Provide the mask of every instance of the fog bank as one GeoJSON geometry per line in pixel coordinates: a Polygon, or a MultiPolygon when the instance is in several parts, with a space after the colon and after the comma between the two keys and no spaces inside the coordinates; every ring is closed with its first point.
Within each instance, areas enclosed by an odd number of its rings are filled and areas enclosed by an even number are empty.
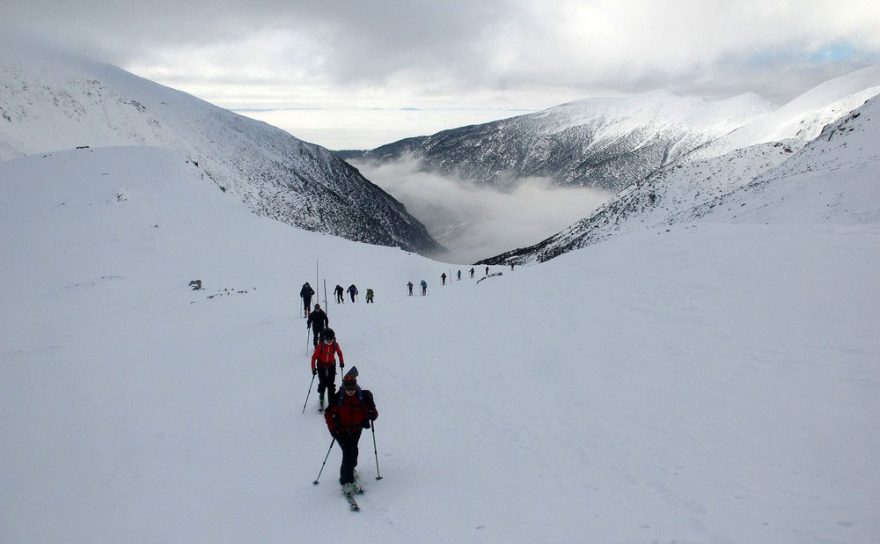
{"type": "Polygon", "coordinates": [[[547,178],[523,178],[511,191],[502,191],[492,188],[475,186],[469,182],[432,173],[418,172],[418,160],[405,160],[380,166],[364,162],[352,162],[367,178],[385,190],[406,206],[409,212],[420,220],[435,239],[447,248],[447,252],[432,257],[452,263],[466,264],[513,249],[534,244],[554,234],[587,215],[612,197],[612,193],[590,188],[555,188],[547,178]]]}

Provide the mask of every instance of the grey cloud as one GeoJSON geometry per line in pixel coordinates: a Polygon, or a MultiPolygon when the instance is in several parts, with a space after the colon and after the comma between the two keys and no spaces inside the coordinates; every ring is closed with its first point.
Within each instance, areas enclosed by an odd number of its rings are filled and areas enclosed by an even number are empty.
{"type": "MultiPolygon", "coordinates": [[[[118,64],[144,64],[156,49],[180,50],[251,42],[268,33],[286,33],[297,37],[285,51],[263,60],[258,53],[250,56],[252,63],[271,62],[280,75],[321,77],[328,85],[377,86],[413,85],[423,93],[441,94],[480,89],[566,88],[573,97],[604,91],[627,92],[676,87],[684,91],[707,89],[717,92],[752,90],[771,95],[791,95],[796,81],[817,79],[803,73],[834,65],[838,76],[847,64],[867,64],[868,58],[785,64],[783,56],[764,65],[735,61],[766,51],[789,47],[807,50],[834,43],[850,43],[858,54],[880,52],[880,11],[872,1],[852,0],[844,10],[836,1],[766,2],[759,4],[713,1],[660,3],[650,0],[624,2],[563,0],[532,2],[522,0],[432,1],[355,0],[324,2],[309,0],[214,0],[130,2],[126,0],[83,0],[75,3],[40,0],[14,0],[4,9],[3,29],[15,28],[54,43],[118,64]],[[747,89],[735,83],[742,70],[753,71],[756,85],[747,89]],[[793,76],[782,82],[765,76],[781,67],[793,76]],[[321,54],[319,63],[302,58],[321,54]]],[[[223,80],[222,60],[215,59],[218,83],[223,80]]]]}
{"type": "Polygon", "coordinates": [[[51,0],[10,0],[0,20],[0,33],[19,32],[123,67],[230,107],[317,107],[347,105],[363,107],[446,107],[455,106],[543,108],[573,99],[667,88],[682,94],[700,94],[716,98],[754,91],[779,103],[822,81],[880,60],[880,13],[874,0],[850,0],[844,9],[836,0],[741,2],[698,0],[659,2],[655,0],[450,0],[342,0],[324,3],[312,0],[211,0],[173,1],[85,0],[70,3],[51,0]],[[817,58],[814,53],[835,44],[845,44],[851,51],[844,57],[817,58]]]}

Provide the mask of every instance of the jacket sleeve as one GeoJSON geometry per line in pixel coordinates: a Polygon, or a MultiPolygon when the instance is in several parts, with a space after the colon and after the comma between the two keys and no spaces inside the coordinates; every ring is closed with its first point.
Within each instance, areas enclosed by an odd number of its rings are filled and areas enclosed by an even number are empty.
{"type": "Polygon", "coordinates": [[[363,390],[363,396],[367,409],[367,416],[370,421],[375,421],[378,417],[378,411],[376,407],[372,393],[368,390],[363,390]]]}
{"type": "Polygon", "coordinates": [[[329,431],[332,435],[336,432],[335,425],[335,415],[337,408],[334,403],[330,402],[328,409],[324,413],[325,421],[329,431]]]}
{"type": "Polygon", "coordinates": [[[335,352],[339,355],[339,359],[340,367],[344,366],[344,357],[338,343],[334,343],[335,348],[335,352]]]}
{"type": "Polygon", "coordinates": [[[319,343],[312,355],[311,360],[311,369],[314,370],[316,369],[316,363],[318,356],[319,351],[321,348],[321,344],[319,343]]]}

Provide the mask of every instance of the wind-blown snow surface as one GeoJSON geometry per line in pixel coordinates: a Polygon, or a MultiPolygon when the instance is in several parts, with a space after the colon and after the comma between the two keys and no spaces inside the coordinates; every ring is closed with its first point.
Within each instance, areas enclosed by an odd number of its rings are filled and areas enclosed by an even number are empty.
{"type": "Polygon", "coordinates": [[[343,538],[389,543],[436,542],[503,542],[876,543],[880,538],[880,291],[880,231],[876,223],[810,223],[773,220],[769,208],[749,222],[705,222],[665,230],[633,232],[553,260],[481,281],[465,280],[440,288],[438,275],[456,269],[409,254],[297,230],[251,214],[170,152],[142,147],[64,152],[0,163],[0,239],[3,255],[0,342],[0,541],[13,543],[313,542],[343,538]],[[300,413],[309,383],[305,321],[297,316],[298,288],[315,277],[315,260],[329,283],[376,289],[376,305],[330,304],[330,317],[349,365],[358,365],[362,384],[374,392],[380,413],[376,433],[382,480],[377,482],[371,435],[362,437],[359,471],[367,487],[360,514],[349,513],[334,481],[341,456],[334,448],[318,487],[312,485],[331,440],[311,396],[306,414],[300,413]],[[404,282],[424,278],[430,283],[428,297],[406,297],[404,282]],[[202,279],[205,291],[189,291],[192,279],[202,279]]]}

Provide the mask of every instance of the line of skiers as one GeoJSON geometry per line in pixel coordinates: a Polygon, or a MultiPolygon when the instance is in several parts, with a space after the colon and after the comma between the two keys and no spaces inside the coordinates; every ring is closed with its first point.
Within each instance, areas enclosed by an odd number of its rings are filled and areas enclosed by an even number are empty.
{"type": "MultiPolygon", "coordinates": [[[[379,416],[372,393],[358,385],[357,378],[359,374],[354,365],[343,376],[341,389],[337,392],[335,380],[337,363],[341,374],[345,367],[344,355],[336,337],[335,331],[329,327],[329,319],[318,303],[311,309],[311,299],[316,293],[306,281],[300,293],[303,300],[304,311],[307,316],[307,329],[312,329],[314,350],[310,360],[312,376],[318,378],[319,411],[324,413],[325,422],[334,442],[339,445],[342,455],[339,480],[343,493],[350,497],[357,489],[355,474],[359,454],[358,445],[363,429],[370,429],[372,424],[379,416]]],[[[343,288],[338,284],[334,291],[338,303],[344,303],[343,288]]],[[[352,302],[356,302],[357,288],[353,283],[348,289],[352,302]]],[[[420,280],[422,296],[426,296],[428,284],[425,280],[420,280]]],[[[373,303],[373,290],[367,289],[367,303],[373,303]]],[[[410,280],[407,285],[411,297],[413,292],[413,284],[410,280]]],[[[441,275],[441,280],[445,286],[446,275],[444,271],[441,275]]],[[[474,267],[469,270],[470,278],[474,278],[474,267]]],[[[459,269],[456,277],[460,281],[461,273],[459,269]]],[[[485,270],[488,277],[489,271],[488,265],[485,270]]]]}
{"type": "MultiPolygon", "coordinates": [[[[345,304],[344,294],[347,292],[352,303],[356,302],[359,292],[356,286],[352,283],[346,290],[338,283],[334,289],[334,293],[337,304],[345,304]]],[[[300,295],[303,300],[304,314],[307,318],[311,311],[311,300],[315,293],[307,281],[300,290],[300,295]]],[[[366,289],[366,303],[374,303],[374,292],[372,288],[366,289]]],[[[428,284],[424,279],[419,282],[422,296],[426,296],[428,284]]],[[[406,285],[408,289],[408,295],[412,297],[414,285],[410,280],[406,285]]],[[[445,286],[447,277],[444,271],[441,275],[441,285],[445,286]]],[[[469,271],[470,278],[473,279],[475,274],[475,270],[472,266],[469,271]]],[[[456,271],[457,281],[461,280],[461,270],[456,271]]],[[[489,276],[489,266],[485,266],[485,275],[489,276]]],[[[510,264],[512,271],[515,265],[510,264]]]]}
{"type": "MultiPolygon", "coordinates": [[[[425,280],[421,280],[419,285],[420,285],[422,297],[427,294],[427,289],[428,285],[425,280]]],[[[413,291],[414,285],[411,281],[408,281],[406,285],[408,289],[408,295],[411,296],[413,295],[413,291]]]]}
{"type": "MultiPolygon", "coordinates": [[[[356,286],[352,283],[346,291],[341,285],[337,285],[334,290],[335,299],[338,304],[345,304],[344,293],[348,292],[351,302],[355,303],[359,292],[356,286]]],[[[308,316],[311,309],[311,302],[312,298],[316,293],[307,281],[303,286],[300,292],[300,296],[302,299],[304,312],[304,316],[308,316]]],[[[366,303],[374,303],[374,292],[372,288],[366,289],[366,303]]]]}
{"type": "MultiPolygon", "coordinates": [[[[337,284],[333,291],[338,304],[344,304],[345,302],[344,293],[348,293],[352,303],[356,302],[359,291],[353,283],[346,289],[337,284]]],[[[366,303],[374,303],[374,293],[373,289],[369,288],[366,291],[366,303]]]]}
{"type": "MultiPolygon", "coordinates": [[[[422,296],[426,296],[428,284],[425,280],[421,280],[419,284],[422,296]]],[[[412,281],[408,281],[406,285],[408,289],[408,296],[413,296],[414,285],[412,281]]],[[[441,285],[445,286],[446,284],[447,276],[445,272],[440,274],[441,281],[441,285]]],[[[457,282],[461,280],[462,273],[460,269],[456,271],[457,282]]],[[[469,271],[470,277],[472,280],[475,274],[475,270],[472,266],[469,271]]],[[[489,276],[489,266],[485,266],[485,275],[489,276]]],[[[511,265],[511,270],[513,270],[514,265],[511,265]]]]}
{"type": "Polygon", "coordinates": [[[358,372],[354,366],[342,377],[342,389],[337,392],[335,383],[337,359],[340,373],[345,369],[344,356],[333,329],[328,327],[329,321],[324,311],[316,304],[307,321],[307,326],[312,328],[315,348],[310,361],[313,378],[318,377],[319,410],[324,413],[325,422],[330,433],[342,453],[339,481],[345,494],[349,496],[356,490],[356,485],[354,472],[358,462],[358,443],[363,430],[371,428],[371,423],[378,418],[378,412],[371,392],[359,387],[357,382],[358,372]],[[325,397],[327,402],[325,411],[325,397]]]}

